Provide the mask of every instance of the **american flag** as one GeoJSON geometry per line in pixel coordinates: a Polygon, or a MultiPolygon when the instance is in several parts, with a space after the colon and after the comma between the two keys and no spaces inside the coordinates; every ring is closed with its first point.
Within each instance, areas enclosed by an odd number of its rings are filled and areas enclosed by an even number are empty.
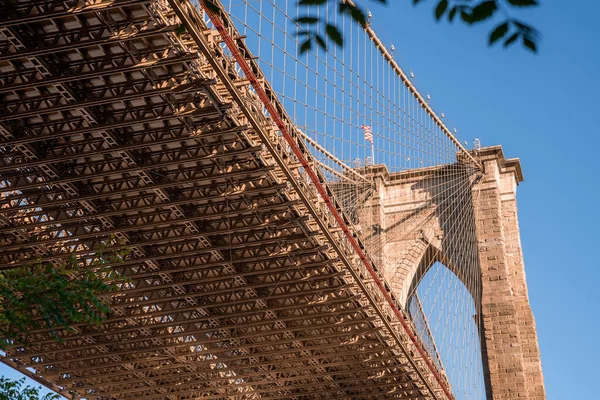
{"type": "Polygon", "coordinates": [[[372,130],[370,126],[363,125],[360,127],[364,130],[364,134],[365,140],[371,142],[373,145],[373,135],[372,130]]]}

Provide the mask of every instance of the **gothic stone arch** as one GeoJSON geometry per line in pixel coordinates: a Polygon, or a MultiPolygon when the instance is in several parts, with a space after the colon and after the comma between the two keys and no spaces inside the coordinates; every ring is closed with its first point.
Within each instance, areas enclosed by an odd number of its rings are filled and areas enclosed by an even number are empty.
{"type": "Polygon", "coordinates": [[[364,230],[368,220],[371,225],[365,241],[377,263],[381,266],[397,298],[406,305],[408,296],[434,262],[439,261],[452,271],[465,285],[475,300],[477,312],[482,314],[483,329],[481,338],[488,399],[510,399],[539,400],[546,399],[536,329],[528,297],[519,232],[516,199],[516,187],[523,179],[519,159],[505,159],[500,145],[482,149],[479,154],[485,172],[475,180],[459,162],[454,165],[391,173],[384,166],[374,166],[373,171],[376,190],[359,218],[364,230]]]}

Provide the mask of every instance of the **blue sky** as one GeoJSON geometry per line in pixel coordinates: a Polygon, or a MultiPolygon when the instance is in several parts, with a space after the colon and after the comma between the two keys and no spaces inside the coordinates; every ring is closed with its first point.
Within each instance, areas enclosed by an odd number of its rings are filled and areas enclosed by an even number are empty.
{"type": "Polygon", "coordinates": [[[596,361],[600,356],[596,336],[600,329],[597,289],[600,277],[595,254],[600,217],[596,208],[600,191],[599,167],[596,157],[600,143],[599,131],[595,116],[598,112],[600,87],[600,29],[596,18],[600,13],[600,1],[580,0],[571,2],[542,0],[542,6],[516,15],[530,22],[544,34],[539,54],[534,55],[517,45],[507,50],[499,46],[487,47],[487,34],[494,23],[469,28],[460,24],[436,23],[433,18],[433,0],[413,8],[410,0],[388,0],[388,7],[372,6],[375,29],[394,44],[400,63],[415,72],[415,82],[421,91],[430,93],[434,107],[443,110],[450,125],[456,125],[460,141],[479,138],[484,146],[502,144],[506,157],[520,157],[525,178],[518,191],[519,215],[530,297],[537,325],[548,399],[592,399],[598,396],[591,392],[600,370],[596,361]]]}

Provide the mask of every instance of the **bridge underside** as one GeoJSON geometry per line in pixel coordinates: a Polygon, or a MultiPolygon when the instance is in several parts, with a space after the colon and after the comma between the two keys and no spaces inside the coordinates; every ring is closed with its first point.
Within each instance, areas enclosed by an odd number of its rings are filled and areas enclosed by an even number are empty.
{"type": "MultiPolygon", "coordinates": [[[[440,392],[406,337],[389,331],[400,322],[386,319],[372,300],[374,288],[351,273],[309,209],[260,140],[194,43],[180,35],[180,26],[172,23],[174,15],[165,2],[120,0],[112,1],[1,1],[0,40],[0,263],[3,269],[29,265],[37,260],[60,264],[74,251],[85,264],[103,247],[131,249],[129,259],[113,267],[130,280],[111,297],[113,312],[100,326],[82,325],[61,333],[57,343],[46,329],[29,332],[26,345],[8,348],[3,361],[68,396],[99,399],[274,398],[398,398],[427,399],[440,392]]],[[[242,91],[248,83],[235,77],[242,91]]]]}

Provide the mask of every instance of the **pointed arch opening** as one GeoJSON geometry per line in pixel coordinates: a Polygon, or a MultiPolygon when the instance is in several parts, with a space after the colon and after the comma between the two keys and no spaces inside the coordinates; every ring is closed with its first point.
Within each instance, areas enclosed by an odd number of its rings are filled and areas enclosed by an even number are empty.
{"type": "Polygon", "coordinates": [[[481,282],[466,274],[459,268],[446,267],[445,262],[452,263],[443,257],[432,246],[425,254],[419,267],[413,276],[406,302],[406,308],[421,339],[434,362],[446,377],[457,400],[482,400],[486,398],[486,388],[484,376],[480,315],[480,292],[478,288],[481,282]]]}

